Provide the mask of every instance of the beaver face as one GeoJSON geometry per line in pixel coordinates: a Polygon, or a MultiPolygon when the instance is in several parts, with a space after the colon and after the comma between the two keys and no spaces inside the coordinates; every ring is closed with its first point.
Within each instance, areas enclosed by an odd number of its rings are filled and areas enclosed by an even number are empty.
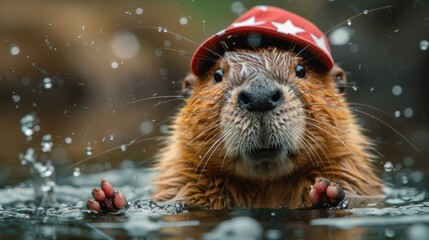
{"type": "Polygon", "coordinates": [[[290,174],[296,166],[297,156],[303,152],[309,154],[312,150],[308,139],[309,135],[306,130],[307,126],[308,113],[306,100],[301,96],[308,91],[318,83],[309,84],[305,81],[312,81],[311,69],[304,66],[304,61],[294,53],[274,48],[256,50],[236,50],[232,52],[226,52],[212,69],[212,80],[215,84],[223,84],[224,97],[219,116],[225,156],[222,161],[230,161],[224,164],[230,166],[231,170],[240,176],[252,179],[270,179],[290,174]]]}

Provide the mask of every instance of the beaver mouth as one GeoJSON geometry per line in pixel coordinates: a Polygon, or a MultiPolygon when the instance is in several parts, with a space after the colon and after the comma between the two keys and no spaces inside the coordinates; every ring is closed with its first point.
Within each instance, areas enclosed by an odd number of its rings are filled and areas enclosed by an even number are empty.
{"type": "Polygon", "coordinates": [[[281,156],[283,151],[281,148],[277,147],[270,147],[266,148],[258,148],[252,149],[244,155],[248,158],[257,163],[270,162],[276,161],[281,156]]]}
{"type": "Polygon", "coordinates": [[[268,157],[274,155],[276,155],[280,150],[280,148],[276,147],[271,147],[267,148],[263,148],[253,149],[249,153],[257,157],[268,157]]]}

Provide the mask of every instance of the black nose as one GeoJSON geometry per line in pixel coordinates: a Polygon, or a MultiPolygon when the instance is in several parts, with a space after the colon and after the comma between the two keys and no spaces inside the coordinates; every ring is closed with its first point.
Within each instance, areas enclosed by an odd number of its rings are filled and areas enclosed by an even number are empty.
{"type": "Polygon", "coordinates": [[[272,110],[283,102],[283,95],[281,90],[271,84],[267,84],[266,85],[267,81],[263,81],[262,83],[251,84],[250,86],[240,92],[238,97],[239,105],[243,108],[249,111],[256,111],[263,112],[272,110]]]}

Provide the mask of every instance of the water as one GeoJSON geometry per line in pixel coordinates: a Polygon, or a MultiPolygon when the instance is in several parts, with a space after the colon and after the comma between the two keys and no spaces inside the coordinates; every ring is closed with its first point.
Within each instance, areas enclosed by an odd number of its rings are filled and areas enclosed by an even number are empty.
{"type": "Polygon", "coordinates": [[[219,211],[212,211],[184,208],[179,204],[160,206],[150,201],[146,200],[149,192],[148,186],[155,173],[144,169],[127,168],[119,170],[112,170],[97,174],[84,175],[78,169],[79,174],[61,180],[54,188],[56,202],[46,207],[39,207],[34,197],[34,187],[28,183],[0,190],[0,194],[5,197],[0,199],[0,238],[48,239],[76,238],[83,239],[113,239],[135,237],[147,239],[169,238],[182,239],[284,239],[363,239],[419,239],[429,232],[429,201],[427,193],[423,190],[409,187],[399,188],[385,188],[388,199],[384,201],[374,198],[349,198],[352,208],[344,210],[308,209],[243,209],[219,211]],[[89,198],[92,187],[96,185],[102,177],[106,177],[124,193],[132,204],[129,209],[113,214],[99,214],[86,209],[84,201],[89,198]],[[122,176],[140,176],[131,180],[122,176]]]}

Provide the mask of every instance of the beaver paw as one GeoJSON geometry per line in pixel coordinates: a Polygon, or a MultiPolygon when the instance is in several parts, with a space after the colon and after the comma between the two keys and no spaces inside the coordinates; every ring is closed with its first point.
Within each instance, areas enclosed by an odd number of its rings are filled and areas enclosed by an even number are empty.
{"type": "Polygon", "coordinates": [[[115,191],[110,183],[103,179],[102,178],[100,187],[95,187],[92,191],[92,195],[94,199],[89,199],[86,204],[87,208],[99,212],[114,212],[120,209],[126,208],[128,207],[128,203],[124,195],[119,191],[115,191]]]}
{"type": "Polygon", "coordinates": [[[343,209],[348,208],[348,201],[345,197],[345,192],[340,186],[333,182],[325,178],[316,178],[314,185],[311,186],[311,190],[309,192],[309,196],[311,201],[313,205],[312,208],[318,208],[339,209],[343,209]]]}

